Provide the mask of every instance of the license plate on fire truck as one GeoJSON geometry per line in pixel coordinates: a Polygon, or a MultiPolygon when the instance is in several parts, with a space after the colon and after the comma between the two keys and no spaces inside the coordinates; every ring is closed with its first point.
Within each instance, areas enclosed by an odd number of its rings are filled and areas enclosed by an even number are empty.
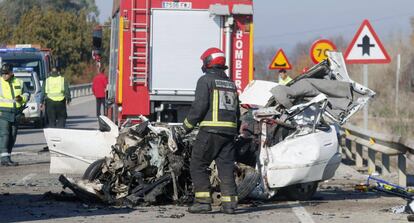
{"type": "Polygon", "coordinates": [[[162,3],[162,8],[169,9],[192,9],[192,2],[168,2],[166,1],[162,3]]]}

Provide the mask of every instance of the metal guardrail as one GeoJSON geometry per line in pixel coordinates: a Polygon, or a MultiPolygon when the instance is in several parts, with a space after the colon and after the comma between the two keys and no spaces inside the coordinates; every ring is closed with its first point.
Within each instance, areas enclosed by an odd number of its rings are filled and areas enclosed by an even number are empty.
{"type": "Polygon", "coordinates": [[[89,83],[87,84],[71,85],[69,88],[71,95],[72,100],[74,98],[85,96],[88,96],[93,94],[92,91],[92,83],[89,83]]]}
{"type": "Polygon", "coordinates": [[[376,157],[377,153],[381,153],[381,174],[391,174],[390,161],[390,156],[397,156],[396,169],[398,173],[398,184],[401,186],[407,186],[407,182],[406,159],[413,155],[414,155],[414,140],[398,136],[386,134],[382,134],[367,130],[362,129],[351,125],[345,125],[342,129],[342,152],[345,156],[354,161],[357,168],[361,168],[364,167],[364,159],[367,159],[368,173],[370,174],[376,171],[377,167],[376,162],[376,157]],[[364,157],[364,151],[367,153],[367,157],[364,157]]]}

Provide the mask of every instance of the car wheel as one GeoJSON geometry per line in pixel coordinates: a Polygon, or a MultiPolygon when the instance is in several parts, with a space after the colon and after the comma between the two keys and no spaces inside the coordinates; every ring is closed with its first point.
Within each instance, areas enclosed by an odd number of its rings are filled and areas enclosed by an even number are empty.
{"type": "Polygon", "coordinates": [[[98,160],[97,160],[91,164],[89,166],[85,171],[84,176],[83,174],[82,179],[92,181],[100,177],[102,173],[102,171],[101,173],[102,167],[103,163],[104,165],[105,159],[100,159],[98,160]]]}
{"type": "MultiPolygon", "coordinates": [[[[241,164],[238,164],[235,173],[235,179],[237,187],[237,192],[238,200],[241,201],[247,197],[260,182],[260,174],[253,168],[249,166],[241,164]]],[[[220,181],[218,178],[217,168],[214,165],[211,176],[214,176],[210,178],[210,182],[213,187],[217,187],[220,181]]],[[[218,206],[221,202],[221,193],[218,191],[213,191],[212,196],[213,204],[218,206]]]]}
{"type": "Polygon", "coordinates": [[[247,197],[259,183],[260,179],[260,175],[257,171],[257,170],[249,166],[245,165],[243,165],[243,166],[238,174],[241,174],[237,176],[236,177],[236,182],[238,190],[238,197],[239,201],[241,201],[247,197]]]}
{"type": "Polygon", "coordinates": [[[286,187],[282,189],[281,194],[286,196],[289,200],[302,201],[310,200],[312,198],[316,191],[318,186],[318,182],[314,181],[316,182],[311,182],[307,183],[297,184],[286,187]]]}

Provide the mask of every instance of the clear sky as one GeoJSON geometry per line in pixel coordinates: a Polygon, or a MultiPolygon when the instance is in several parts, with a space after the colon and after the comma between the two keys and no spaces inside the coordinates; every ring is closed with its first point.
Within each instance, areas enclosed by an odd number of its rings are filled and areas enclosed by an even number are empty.
{"type": "MultiPolygon", "coordinates": [[[[375,30],[381,39],[387,39],[393,34],[401,33],[403,36],[408,38],[411,32],[410,17],[414,16],[414,0],[308,0],[254,0],[255,44],[256,49],[271,46],[282,48],[288,51],[299,42],[304,42],[316,40],[319,37],[327,38],[342,35],[347,40],[351,39],[364,19],[369,19],[375,30]]],[[[110,16],[112,8],[112,0],[95,0],[100,10],[100,20],[103,21],[110,16]]]]}

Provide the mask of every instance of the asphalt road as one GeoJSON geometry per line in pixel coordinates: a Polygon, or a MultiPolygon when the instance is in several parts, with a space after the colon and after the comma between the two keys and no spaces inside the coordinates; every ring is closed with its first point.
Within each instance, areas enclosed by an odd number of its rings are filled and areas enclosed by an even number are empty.
{"type": "MultiPolygon", "coordinates": [[[[366,177],[347,165],[341,165],[334,178],[326,182],[322,182],[316,195],[313,200],[304,202],[292,202],[278,198],[272,201],[252,202],[240,205],[237,215],[224,215],[219,212],[219,207],[214,207],[212,214],[196,215],[187,213],[185,206],[168,205],[147,207],[125,208],[108,207],[97,205],[87,205],[68,196],[64,200],[58,201],[56,197],[46,196],[46,192],[59,193],[63,191],[70,193],[69,189],[63,190],[56,174],[49,174],[49,153],[37,153],[46,145],[42,130],[25,127],[19,131],[17,142],[13,155],[13,159],[21,163],[19,167],[0,167],[0,222],[30,222],[34,221],[45,222],[162,222],[264,222],[294,222],[311,223],[315,222],[344,223],[353,222],[370,223],[407,222],[407,214],[392,214],[388,209],[405,203],[402,199],[388,196],[383,196],[373,192],[360,193],[353,190],[354,185],[365,181],[366,177]]],[[[95,110],[94,100],[91,96],[75,100],[69,108],[68,128],[88,129],[97,128],[97,120],[94,116],[95,110]]]]}

